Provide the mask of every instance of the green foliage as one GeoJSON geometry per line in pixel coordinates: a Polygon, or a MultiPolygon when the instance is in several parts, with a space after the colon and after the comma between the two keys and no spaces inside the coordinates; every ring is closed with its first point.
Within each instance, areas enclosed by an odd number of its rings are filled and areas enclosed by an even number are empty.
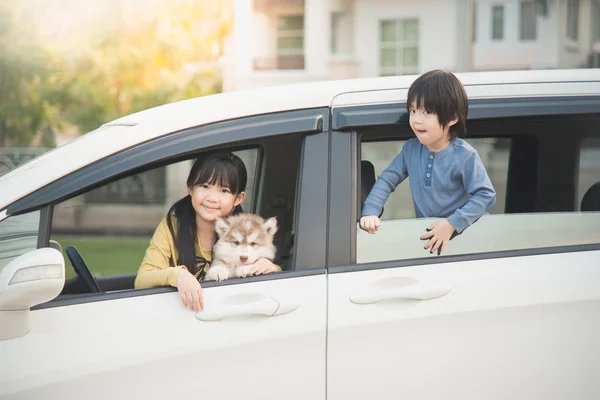
{"type": "Polygon", "coordinates": [[[88,267],[94,276],[110,276],[128,274],[135,274],[140,266],[146,250],[150,242],[150,238],[137,238],[102,236],[89,236],[83,235],[71,236],[53,235],[52,239],[60,243],[65,261],[65,270],[67,279],[74,277],[75,273],[65,252],[68,246],[75,246],[85,260],[88,267]]]}
{"type": "MultiPolygon", "coordinates": [[[[88,132],[109,121],[134,112],[174,101],[221,92],[221,82],[216,62],[231,27],[231,17],[227,2],[208,0],[179,3],[153,18],[113,21],[109,28],[84,35],[80,31],[77,37],[86,37],[75,48],[61,49],[58,45],[44,41],[32,30],[23,27],[35,25],[34,17],[29,24],[20,22],[30,14],[20,12],[18,24],[14,7],[6,6],[12,2],[0,0],[0,62],[0,145],[27,146],[35,139],[38,145],[53,145],[53,133],[74,126],[82,133],[88,132]]],[[[35,8],[35,0],[22,0],[21,11],[28,6],[35,8]]]]}
{"type": "Polygon", "coordinates": [[[14,19],[13,13],[4,3],[0,3],[0,48],[4,49],[0,53],[0,148],[8,143],[18,146],[27,146],[37,133],[64,126],[58,115],[59,108],[49,100],[48,80],[52,75],[52,70],[56,61],[55,55],[37,43],[34,35],[26,30],[19,27],[14,19]]]}

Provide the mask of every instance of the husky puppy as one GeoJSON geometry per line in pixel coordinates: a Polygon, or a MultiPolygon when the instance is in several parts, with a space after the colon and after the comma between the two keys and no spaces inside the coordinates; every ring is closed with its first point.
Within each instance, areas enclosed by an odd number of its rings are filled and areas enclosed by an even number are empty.
{"type": "Polygon", "coordinates": [[[252,264],[261,258],[266,258],[273,261],[276,249],[273,243],[273,237],[277,230],[277,221],[275,216],[266,220],[257,215],[248,213],[241,213],[224,218],[219,218],[215,223],[218,240],[213,247],[213,258],[211,266],[205,276],[204,280],[214,280],[219,281],[234,277],[244,277],[248,276],[252,264]]]}

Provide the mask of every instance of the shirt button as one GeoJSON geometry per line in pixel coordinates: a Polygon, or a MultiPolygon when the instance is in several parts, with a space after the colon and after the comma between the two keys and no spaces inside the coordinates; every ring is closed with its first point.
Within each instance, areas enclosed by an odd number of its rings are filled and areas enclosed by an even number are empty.
{"type": "Polygon", "coordinates": [[[432,166],[432,164],[428,164],[428,168],[431,168],[432,166]]]}
{"type": "Polygon", "coordinates": [[[435,157],[432,155],[431,154],[429,158],[432,159],[435,157]]]}
{"type": "Polygon", "coordinates": [[[432,175],[429,173],[427,173],[426,176],[428,178],[432,175]]]}

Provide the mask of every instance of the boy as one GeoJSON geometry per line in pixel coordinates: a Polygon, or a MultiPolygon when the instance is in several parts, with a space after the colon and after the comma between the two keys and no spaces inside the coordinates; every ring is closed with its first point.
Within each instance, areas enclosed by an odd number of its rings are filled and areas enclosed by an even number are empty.
{"type": "Polygon", "coordinates": [[[468,110],[468,99],[463,86],[454,74],[440,70],[434,70],[424,74],[415,80],[409,89],[407,103],[410,125],[416,137],[408,140],[400,153],[380,175],[364,203],[360,221],[361,228],[373,234],[379,229],[382,208],[391,192],[406,178],[410,177],[410,185],[417,218],[437,217],[443,218],[430,225],[421,239],[430,239],[425,246],[432,253],[436,251],[441,254],[454,233],[460,233],[492,208],[496,199],[495,191],[476,150],[462,139],[466,134],[466,121],[468,110]]]}

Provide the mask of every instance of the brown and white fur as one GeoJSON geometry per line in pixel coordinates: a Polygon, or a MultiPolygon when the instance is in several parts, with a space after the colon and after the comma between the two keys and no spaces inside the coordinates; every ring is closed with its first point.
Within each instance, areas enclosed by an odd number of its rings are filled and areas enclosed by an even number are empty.
{"type": "Polygon", "coordinates": [[[273,243],[273,237],[278,228],[276,216],[265,220],[258,215],[247,213],[242,213],[225,218],[220,218],[214,223],[218,239],[213,248],[213,258],[211,266],[205,276],[204,280],[214,280],[219,281],[234,277],[248,277],[252,264],[261,258],[266,258],[273,261],[276,249],[273,243]]]}

